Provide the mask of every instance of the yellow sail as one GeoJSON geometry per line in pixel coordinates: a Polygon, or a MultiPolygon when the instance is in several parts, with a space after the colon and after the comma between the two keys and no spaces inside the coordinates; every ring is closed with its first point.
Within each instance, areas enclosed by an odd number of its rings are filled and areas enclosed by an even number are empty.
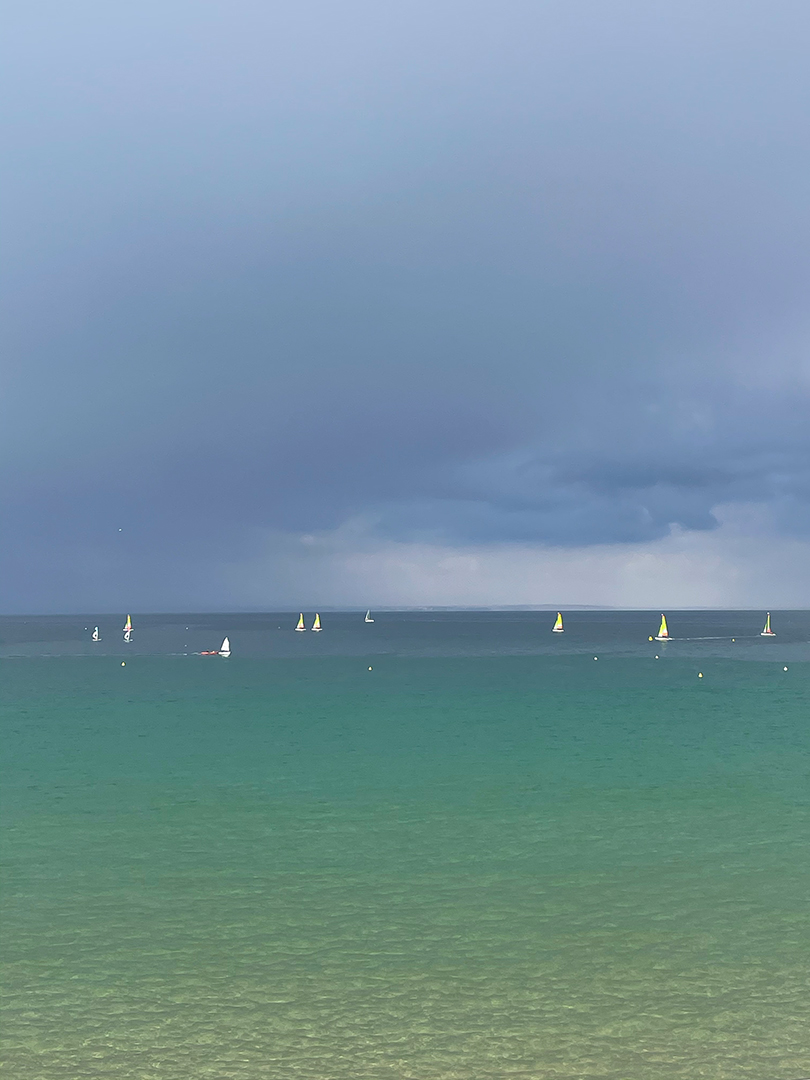
{"type": "Polygon", "coordinates": [[[311,626],[312,631],[318,632],[322,629],[321,626],[319,614],[316,613],[314,621],[312,628],[311,626]]]}
{"type": "Polygon", "coordinates": [[[660,626],[656,640],[668,640],[669,636],[665,614],[662,613],[660,626]]]}
{"type": "Polygon", "coordinates": [[[767,613],[766,618],[766,622],[763,631],[761,632],[761,636],[776,636],[774,631],[772,631],[770,623],[770,613],[767,613]]]}
{"type": "Polygon", "coordinates": [[[300,632],[306,630],[303,613],[301,613],[299,617],[298,623],[295,629],[300,632]]]}
{"type": "Polygon", "coordinates": [[[558,611],[557,616],[555,623],[553,627],[553,632],[561,633],[564,632],[563,621],[562,614],[558,611]]]}
{"type": "Polygon", "coordinates": [[[132,631],[132,626],[131,617],[128,613],[124,629],[123,627],[124,631],[132,631]]]}

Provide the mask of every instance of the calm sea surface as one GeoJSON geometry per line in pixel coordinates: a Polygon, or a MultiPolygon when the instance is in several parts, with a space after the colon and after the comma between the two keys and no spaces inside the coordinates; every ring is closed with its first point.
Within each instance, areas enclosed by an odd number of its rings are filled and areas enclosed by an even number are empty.
{"type": "Polygon", "coordinates": [[[323,634],[295,634],[296,614],[134,617],[133,642],[122,642],[123,617],[0,618],[0,697],[2,724],[3,1074],[11,1080],[98,1078],[279,1080],[557,1078],[794,1080],[810,1073],[810,612],[772,612],[776,639],[761,639],[763,612],[672,612],[669,644],[653,643],[659,612],[568,612],[564,636],[550,634],[553,612],[377,613],[369,626],[356,614],[322,612],[323,634]],[[229,660],[192,654],[217,647],[226,632],[234,652],[229,660]],[[97,622],[103,641],[88,641],[97,622]]]}

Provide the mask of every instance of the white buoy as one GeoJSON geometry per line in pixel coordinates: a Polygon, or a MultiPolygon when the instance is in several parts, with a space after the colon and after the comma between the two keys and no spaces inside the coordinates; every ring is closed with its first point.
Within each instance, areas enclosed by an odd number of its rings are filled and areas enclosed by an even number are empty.
{"type": "Polygon", "coordinates": [[[123,667],[126,666],[125,662],[121,662],[121,666],[123,667]]]}
{"type": "MultiPolygon", "coordinates": [[[[372,667],[370,665],[368,669],[370,671],[372,671],[372,667]]],[[[786,668],[785,670],[787,670],[786,668]]]]}
{"type": "Polygon", "coordinates": [[[785,665],[783,669],[786,673],[788,671],[788,667],[786,666],[785,665]]]}
{"type": "Polygon", "coordinates": [[[701,672],[698,673],[698,678],[703,678],[703,673],[701,672]]]}
{"type": "Polygon", "coordinates": [[[599,657],[595,656],[593,658],[594,661],[598,660],[598,658],[599,657]]]}

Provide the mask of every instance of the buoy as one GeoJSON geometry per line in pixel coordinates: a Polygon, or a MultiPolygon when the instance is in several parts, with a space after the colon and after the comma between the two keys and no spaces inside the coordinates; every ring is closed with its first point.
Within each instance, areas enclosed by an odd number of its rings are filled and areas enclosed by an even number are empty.
{"type": "Polygon", "coordinates": [[[703,673],[701,672],[698,673],[698,678],[703,678],[703,673]]]}
{"type": "Polygon", "coordinates": [[[126,666],[125,662],[121,662],[121,666],[123,667],[126,666]]]}
{"type": "Polygon", "coordinates": [[[370,665],[368,669],[370,671],[372,671],[372,667],[370,665]]]}
{"type": "Polygon", "coordinates": [[[655,656],[656,661],[658,658],[659,660],[659,656],[657,653],[655,656]]]}
{"type": "Polygon", "coordinates": [[[734,638],[730,639],[733,641],[731,642],[735,642],[737,640],[734,638]]]}
{"type": "Polygon", "coordinates": [[[648,641],[653,641],[653,636],[650,635],[648,638],[648,641]]]}
{"type": "Polygon", "coordinates": [[[598,660],[598,658],[599,657],[595,656],[593,658],[594,661],[598,660]]]}
{"type": "Polygon", "coordinates": [[[786,673],[788,671],[788,667],[786,666],[785,665],[783,669],[786,673]]]}

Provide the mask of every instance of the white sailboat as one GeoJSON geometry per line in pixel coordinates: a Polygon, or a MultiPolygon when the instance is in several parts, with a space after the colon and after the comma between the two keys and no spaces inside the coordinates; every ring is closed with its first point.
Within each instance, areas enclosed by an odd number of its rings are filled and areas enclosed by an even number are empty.
{"type": "Polygon", "coordinates": [[[776,636],[774,631],[771,629],[770,618],[770,613],[767,613],[765,625],[762,632],[761,632],[760,636],[776,636]]]}
{"type": "Polygon", "coordinates": [[[364,620],[365,623],[373,623],[374,621],[370,614],[370,608],[366,613],[364,620]]]}
{"type": "Polygon", "coordinates": [[[662,612],[661,618],[661,622],[658,633],[654,639],[658,641],[667,641],[671,639],[668,631],[666,619],[665,615],[662,612]]]}
{"type": "Polygon", "coordinates": [[[131,617],[128,613],[125,625],[123,629],[124,637],[124,642],[130,642],[133,628],[132,625],[131,617]]]}
{"type": "Polygon", "coordinates": [[[322,628],[319,614],[316,613],[314,621],[311,630],[314,632],[320,632],[322,628]]]}
{"type": "Polygon", "coordinates": [[[552,629],[552,632],[557,633],[563,633],[564,631],[562,614],[558,611],[556,620],[552,629]]]}
{"type": "Polygon", "coordinates": [[[99,630],[99,626],[95,626],[92,633],[92,642],[99,642],[101,639],[99,630]]]}
{"type": "Polygon", "coordinates": [[[227,636],[223,639],[223,641],[219,651],[219,655],[225,657],[229,657],[231,654],[229,639],[227,636]]]}
{"type": "Polygon", "coordinates": [[[303,613],[300,613],[298,623],[295,629],[298,632],[305,632],[306,630],[303,613]]]}

